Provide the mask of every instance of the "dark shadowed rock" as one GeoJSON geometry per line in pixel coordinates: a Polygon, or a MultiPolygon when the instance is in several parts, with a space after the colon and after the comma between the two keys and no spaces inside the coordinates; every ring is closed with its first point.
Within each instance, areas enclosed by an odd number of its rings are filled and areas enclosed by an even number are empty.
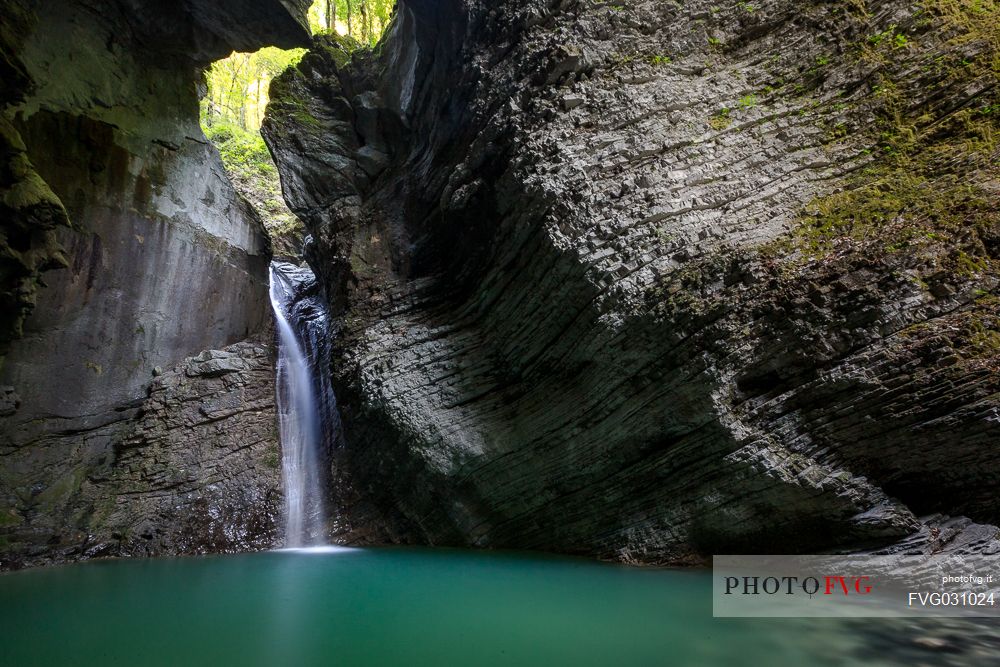
{"type": "MultiPolygon", "coordinates": [[[[222,350],[205,351],[155,378],[145,399],[132,406],[129,423],[117,425],[111,451],[92,450],[87,458],[49,464],[69,467],[70,483],[62,476],[7,513],[18,520],[4,523],[6,546],[0,565],[5,568],[92,557],[233,552],[271,548],[279,542],[281,523],[280,453],[276,423],[273,346],[256,342],[241,342],[222,350]],[[206,359],[225,360],[238,371],[191,373],[192,368],[202,368],[206,359]]],[[[57,458],[74,439],[70,433],[35,448],[35,457],[57,458]]]]}
{"type": "MultiPolygon", "coordinates": [[[[181,0],[171,3],[7,0],[0,3],[0,112],[0,360],[0,383],[20,397],[13,405],[5,398],[0,411],[0,550],[6,563],[26,548],[31,558],[80,553],[93,511],[85,490],[101,477],[115,476],[122,442],[142,416],[148,387],[174,375],[158,373],[203,349],[220,349],[261,333],[268,326],[267,272],[271,246],[259,218],[230,185],[216,150],[204,139],[197,119],[200,69],[235,49],[250,50],[271,44],[289,47],[308,43],[305,0],[181,0]]],[[[260,361],[234,351],[190,362],[191,380],[203,392],[223,391],[200,417],[216,426],[183,428],[164,437],[180,450],[229,446],[224,424],[241,418],[240,402],[225,384],[255,369],[255,393],[271,387],[260,361]]],[[[213,496],[205,484],[246,486],[244,496],[227,491],[223,514],[256,516],[253,503],[264,502],[250,478],[254,468],[214,469],[208,454],[185,461],[184,502],[167,485],[152,494],[178,508],[213,496]]],[[[265,544],[257,539],[218,536],[223,520],[137,506],[135,512],[172,537],[152,536],[155,553],[265,544]],[[209,522],[197,530],[187,524],[204,520],[209,522]]],[[[129,466],[157,466],[164,461],[157,447],[130,449],[129,466]]],[[[128,481],[156,486],[147,479],[120,477],[120,493],[129,494],[128,481]]],[[[176,401],[157,407],[163,421],[182,404],[176,401]]],[[[260,425],[274,422],[273,407],[260,407],[260,425]]],[[[234,462],[257,451],[251,448],[231,456],[234,462]]],[[[205,512],[216,512],[215,500],[205,500],[205,512]]]]}
{"type": "Polygon", "coordinates": [[[916,516],[937,512],[995,524],[998,435],[997,204],[995,146],[978,139],[998,129],[982,110],[997,101],[990,67],[945,72],[924,64],[943,61],[992,62],[993,37],[977,37],[978,23],[892,1],[863,14],[847,4],[754,3],[754,7],[644,1],[623,4],[403,0],[380,49],[348,58],[340,46],[321,37],[297,68],[275,81],[264,133],[279,163],[287,200],[312,233],[307,253],[342,327],[334,348],[333,373],[346,436],[345,469],[394,541],[544,549],[639,562],[686,562],[710,553],[880,547],[929,529],[916,516]],[[373,149],[389,159],[373,170],[373,149]]]}

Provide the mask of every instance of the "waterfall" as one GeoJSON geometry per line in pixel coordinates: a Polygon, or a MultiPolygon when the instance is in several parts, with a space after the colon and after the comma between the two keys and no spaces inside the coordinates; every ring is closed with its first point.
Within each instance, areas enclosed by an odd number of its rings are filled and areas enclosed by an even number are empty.
{"type": "Polygon", "coordinates": [[[324,543],[325,517],[322,489],[327,476],[323,468],[325,449],[329,441],[326,416],[333,399],[328,380],[317,381],[309,358],[315,359],[322,336],[317,332],[317,328],[325,330],[325,313],[315,300],[304,305],[296,304],[305,287],[316,285],[311,271],[288,263],[275,261],[270,266],[270,296],[278,331],[277,389],[276,393],[285,495],[285,546],[294,548],[324,543]]]}

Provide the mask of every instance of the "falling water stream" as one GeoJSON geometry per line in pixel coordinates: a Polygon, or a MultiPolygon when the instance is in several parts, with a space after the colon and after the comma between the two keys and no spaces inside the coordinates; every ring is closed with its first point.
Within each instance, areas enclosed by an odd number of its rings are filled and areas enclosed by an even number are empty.
{"type": "Polygon", "coordinates": [[[316,546],[325,542],[324,489],[332,488],[329,471],[343,442],[329,368],[331,326],[317,282],[309,270],[278,261],[271,266],[271,296],[279,337],[277,393],[286,501],[286,549],[264,553],[205,558],[112,560],[0,574],[0,665],[191,667],[238,664],[249,666],[345,664],[360,667],[394,665],[525,667],[568,665],[587,667],[658,665],[728,667],[732,665],[890,667],[928,664],[956,666],[1000,664],[1000,642],[994,625],[958,619],[908,619],[713,618],[711,578],[707,571],[626,567],[533,554],[435,549],[352,549],[316,546]]]}
{"type": "Polygon", "coordinates": [[[322,398],[318,396],[318,383],[314,380],[310,363],[293,321],[291,308],[303,270],[288,263],[272,262],[270,270],[270,297],[278,330],[277,388],[276,392],[285,494],[285,547],[294,548],[312,546],[323,542],[324,517],[322,487],[321,448],[323,443],[322,426],[322,398]]]}

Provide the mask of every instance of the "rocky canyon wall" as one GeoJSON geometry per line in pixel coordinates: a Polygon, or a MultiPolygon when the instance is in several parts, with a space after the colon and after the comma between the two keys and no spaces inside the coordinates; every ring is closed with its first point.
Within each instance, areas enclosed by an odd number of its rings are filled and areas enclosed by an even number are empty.
{"type": "Polygon", "coordinates": [[[275,529],[272,505],[279,494],[275,469],[259,465],[276,447],[267,273],[271,247],[259,217],[232,188],[215,149],[203,137],[197,120],[201,69],[234,50],[252,50],[271,44],[287,48],[308,43],[304,0],[149,3],[122,1],[59,0],[55,2],[3,2],[2,42],[4,76],[0,184],[3,189],[0,261],[4,309],[0,332],[0,386],[0,537],[7,564],[50,554],[180,552],[269,545],[275,529]],[[171,369],[199,351],[223,349],[237,360],[236,368],[209,374],[171,369]],[[228,537],[219,525],[235,520],[228,537]]]}
{"type": "Polygon", "coordinates": [[[978,547],[996,542],[998,464],[992,450],[1000,435],[998,290],[997,19],[995,10],[964,2],[658,2],[401,0],[394,25],[375,52],[357,52],[337,37],[318,37],[298,67],[275,81],[264,130],[282,173],[286,199],[312,233],[306,256],[323,282],[339,327],[332,368],[346,440],[342,466],[376,514],[385,539],[402,542],[544,549],[635,562],[693,562],[713,552],[878,548],[905,540],[940,546],[970,520],[980,521],[978,547]]]}

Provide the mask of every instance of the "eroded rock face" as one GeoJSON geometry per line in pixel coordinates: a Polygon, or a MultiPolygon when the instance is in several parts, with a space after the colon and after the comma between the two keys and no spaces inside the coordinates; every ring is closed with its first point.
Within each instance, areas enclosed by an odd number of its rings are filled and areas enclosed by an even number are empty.
{"type": "Polygon", "coordinates": [[[241,342],[222,350],[206,350],[158,376],[150,387],[148,397],[137,405],[135,420],[124,426],[112,452],[104,452],[96,462],[73,457],[72,483],[61,482],[44,488],[30,500],[6,534],[11,547],[1,565],[12,567],[78,558],[231,552],[270,548],[280,542],[282,495],[280,483],[280,454],[276,429],[273,346],[268,342],[241,342]]]}
{"type": "Polygon", "coordinates": [[[382,528],[396,541],[544,549],[641,562],[685,562],[716,552],[872,548],[920,533],[923,513],[964,514],[986,525],[1000,520],[994,494],[999,465],[990,445],[998,441],[997,203],[994,119],[995,76],[989,67],[937,68],[932,63],[990,62],[996,37],[937,4],[882,3],[869,14],[846,2],[810,6],[779,0],[720,8],[708,2],[491,2],[402,0],[395,23],[377,53],[348,54],[343,42],[321,36],[297,69],[274,82],[265,132],[282,172],[286,198],[313,235],[307,254],[341,323],[332,370],[345,431],[346,462],[355,490],[380,509],[382,528]]]}
{"type": "MultiPolygon", "coordinates": [[[[7,117],[0,116],[0,218],[4,221],[0,228],[0,304],[0,369],[12,340],[21,336],[24,320],[34,306],[40,274],[46,270],[66,266],[67,262],[55,231],[59,227],[69,225],[69,219],[61,202],[34,169],[20,135],[7,117]]],[[[24,65],[16,53],[24,49],[24,39],[33,26],[34,16],[18,3],[9,2],[3,4],[4,20],[0,30],[0,109],[23,101],[31,80],[24,65]]]]}
{"type": "MultiPolygon", "coordinates": [[[[94,510],[85,489],[118,465],[124,439],[129,437],[157,368],[170,368],[200,350],[219,349],[261,334],[271,320],[266,291],[270,245],[260,219],[231,186],[215,149],[203,137],[197,120],[200,69],[234,49],[249,50],[272,44],[289,47],[307,43],[306,0],[150,3],[61,0],[54,2],[3,2],[4,26],[0,34],[4,78],[0,124],[0,291],[5,308],[0,323],[0,355],[7,354],[0,376],[4,399],[0,411],[0,528],[7,552],[48,543],[68,550],[72,535],[86,537],[94,510]]],[[[153,536],[149,552],[264,544],[258,538],[216,536],[219,517],[202,517],[207,527],[189,528],[192,519],[163,513],[140,503],[134,511],[166,533],[153,536]]],[[[263,405],[259,422],[230,428],[257,431],[254,441],[273,440],[274,406],[263,405]]],[[[226,481],[205,455],[206,475],[192,477],[183,493],[226,481]]],[[[245,502],[257,502],[271,472],[256,484],[246,484],[245,502]]],[[[141,448],[129,455],[131,467],[155,450],[141,448]]],[[[162,437],[181,448],[183,430],[162,437]]],[[[212,448],[214,432],[205,432],[206,441],[187,446],[212,448]]],[[[220,416],[219,437],[229,432],[222,424],[243,418],[220,416]]],[[[239,515],[234,495],[221,512],[239,515]]],[[[162,489],[163,503],[186,504],[162,489]]],[[[242,484],[250,473],[235,469],[232,478],[242,484]]],[[[244,373],[220,364],[219,373],[244,373]]],[[[249,528],[244,532],[265,534],[271,529],[249,528]]]]}

